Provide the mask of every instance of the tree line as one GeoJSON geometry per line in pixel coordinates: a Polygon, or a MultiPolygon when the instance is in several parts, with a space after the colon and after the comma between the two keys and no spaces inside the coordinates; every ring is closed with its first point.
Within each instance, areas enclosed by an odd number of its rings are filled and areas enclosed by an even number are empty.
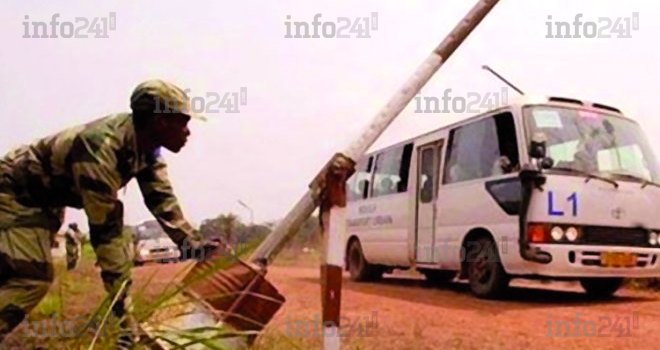
{"type": "MultiPolygon", "coordinates": [[[[239,242],[250,242],[261,241],[272,232],[277,222],[273,221],[252,224],[243,222],[238,215],[230,212],[228,213],[220,213],[216,217],[203,220],[198,229],[200,234],[207,239],[215,239],[219,238],[233,245],[239,242]]],[[[317,246],[320,242],[320,228],[318,216],[312,215],[304,222],[299,231],[287,245],[295,248],[302,247],[312,247],[317,246]]],[[[133,236],[135,241],[147,238],[154,238],[149,236],[140,236],[136,227],[143,226],[150,227],[152,231],[157,230],[156,236],[166,236],[155,220],[150,220],[135,226],[125,226],[123,229],[129,231],[129,234],[133,236]]]]}

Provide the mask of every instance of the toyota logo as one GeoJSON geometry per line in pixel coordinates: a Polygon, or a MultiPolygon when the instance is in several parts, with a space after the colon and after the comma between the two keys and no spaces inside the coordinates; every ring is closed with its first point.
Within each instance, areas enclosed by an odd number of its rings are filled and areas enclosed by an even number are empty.
{"type": "Polygon", "coordinates": [[[616,219],[620,219],[625,215],[625,211],[622,208],[618,207],[614,209],[611,212],[612,217],[616,219]]]}

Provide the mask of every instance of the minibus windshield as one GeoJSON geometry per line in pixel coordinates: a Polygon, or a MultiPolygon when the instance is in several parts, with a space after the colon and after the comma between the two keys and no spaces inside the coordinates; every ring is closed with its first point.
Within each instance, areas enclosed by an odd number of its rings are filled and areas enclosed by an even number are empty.
{"type": "Polygon", "coordinates": [[[528,144],[535,133],[543,133],[547,140],[547,156],[554,160],[553,168],[574,169],[581,172],[622,178],[632,180],[659,182],[659,174],[657,161],[645,135],[637,123],[619,116],[574,108],[569,108],[550,106],[530,106],[523,109],[528,144]]]}

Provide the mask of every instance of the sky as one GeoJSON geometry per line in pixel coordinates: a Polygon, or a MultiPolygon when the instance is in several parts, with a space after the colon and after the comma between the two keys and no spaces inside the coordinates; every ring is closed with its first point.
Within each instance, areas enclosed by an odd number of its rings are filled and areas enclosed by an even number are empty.
{"type": "MultiPolygon", "coordinates": [[[[335,152],[343,151],[400,88],[420,64],[474,5],[476,0],[401,0],[231,1],[61,1],[5,0],[0,15],[0,119],[0,153],[6,153],[11,147],[108,114],[129,111],[129,95],[137,84],[152,77],[168,80],[204,99],[202,104],[218,111],[223,95],[247,91],[245,104],[238,104],[238,113],[207,112],[208,122],[191,122],[192,136],[179,154],[165,153],[171,180],[187,218],[196,225],[221,213],[233,212],[249,223],[251,213],[237,202],[241,200],[252,209],[255,223],[282,218],[306,191],[309,182],[335,152]],[[55,13],[59,22],[73,22],[76,29],[83,24],[82,16],[99,25],[114,11],[116,28],[107,30],[107,38],[94,38],[95,33],[79,30],[89,38],[24,38],[27,21],[50,22],[55,13]],[[349,38],[287,38],[287,27],[295,35],[295,22],[312,22],[318,13],[326,31],[350,22],[349,38]],[[362,22],[372,24],[367,38],[356,38],[362,22]]],[[[421,96],[442,97],[446,90],[454,103],[474,92],[484,96],[502,91],[504,84],[480,66],[488,64],[528,94],[568,96],[616,106],[638,122],[647,134],[656,153],[660,155],[660,121],[653,107],[660,89],[660,54],[656,34],[660,32],[660,10],[654,1],[640,0],[501,0],[420,92],[421,96]],[[630,30],[631,38],[619,38],[615,31],[610,38],[547,38],[549,21],[573,22],[578,13],[582,22],[596,22],[601,33],[607,34],[604,16],[622,24],[634,14],[638,12],[638,30],[630,30]]],[[[379,148],[468,117],[471,113],[417,113],[414,99],[371,148],[379,148]]],[[[151,219],[134,180],[120,193],[125,205],[125,223],[132,225],[151,219]]],[[[86,228],[86,219],[80,210],[67,210],[67,221],[76,221],[86,228]]],[[[518,93],[508,88],[509,100],[518,93]]],[[[28,22],[29,35],[35,34],[28,22]]]]}

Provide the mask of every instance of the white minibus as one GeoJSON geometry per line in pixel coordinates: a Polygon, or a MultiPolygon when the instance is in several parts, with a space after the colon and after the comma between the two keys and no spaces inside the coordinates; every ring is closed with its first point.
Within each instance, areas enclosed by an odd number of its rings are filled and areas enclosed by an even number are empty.
{"type": "Polygon", "coordinates": [[[441,282],[457,278],[468,280],[472,293],[481,298],[493,298],[503,295],[513,278],[535,278],[579,281],[586,292],[596,297],[607,297],[614,294],[626,278],[660,278],[660,171],[657,160],[641,127],[615,107],[569,98],[524,96],[521,100],[367,154],[357,162],[355,172],[347,182],[347,201],[346,268],[354,281],[375,280],[395,269],[415,269],[432,281],[441,282]]]}

